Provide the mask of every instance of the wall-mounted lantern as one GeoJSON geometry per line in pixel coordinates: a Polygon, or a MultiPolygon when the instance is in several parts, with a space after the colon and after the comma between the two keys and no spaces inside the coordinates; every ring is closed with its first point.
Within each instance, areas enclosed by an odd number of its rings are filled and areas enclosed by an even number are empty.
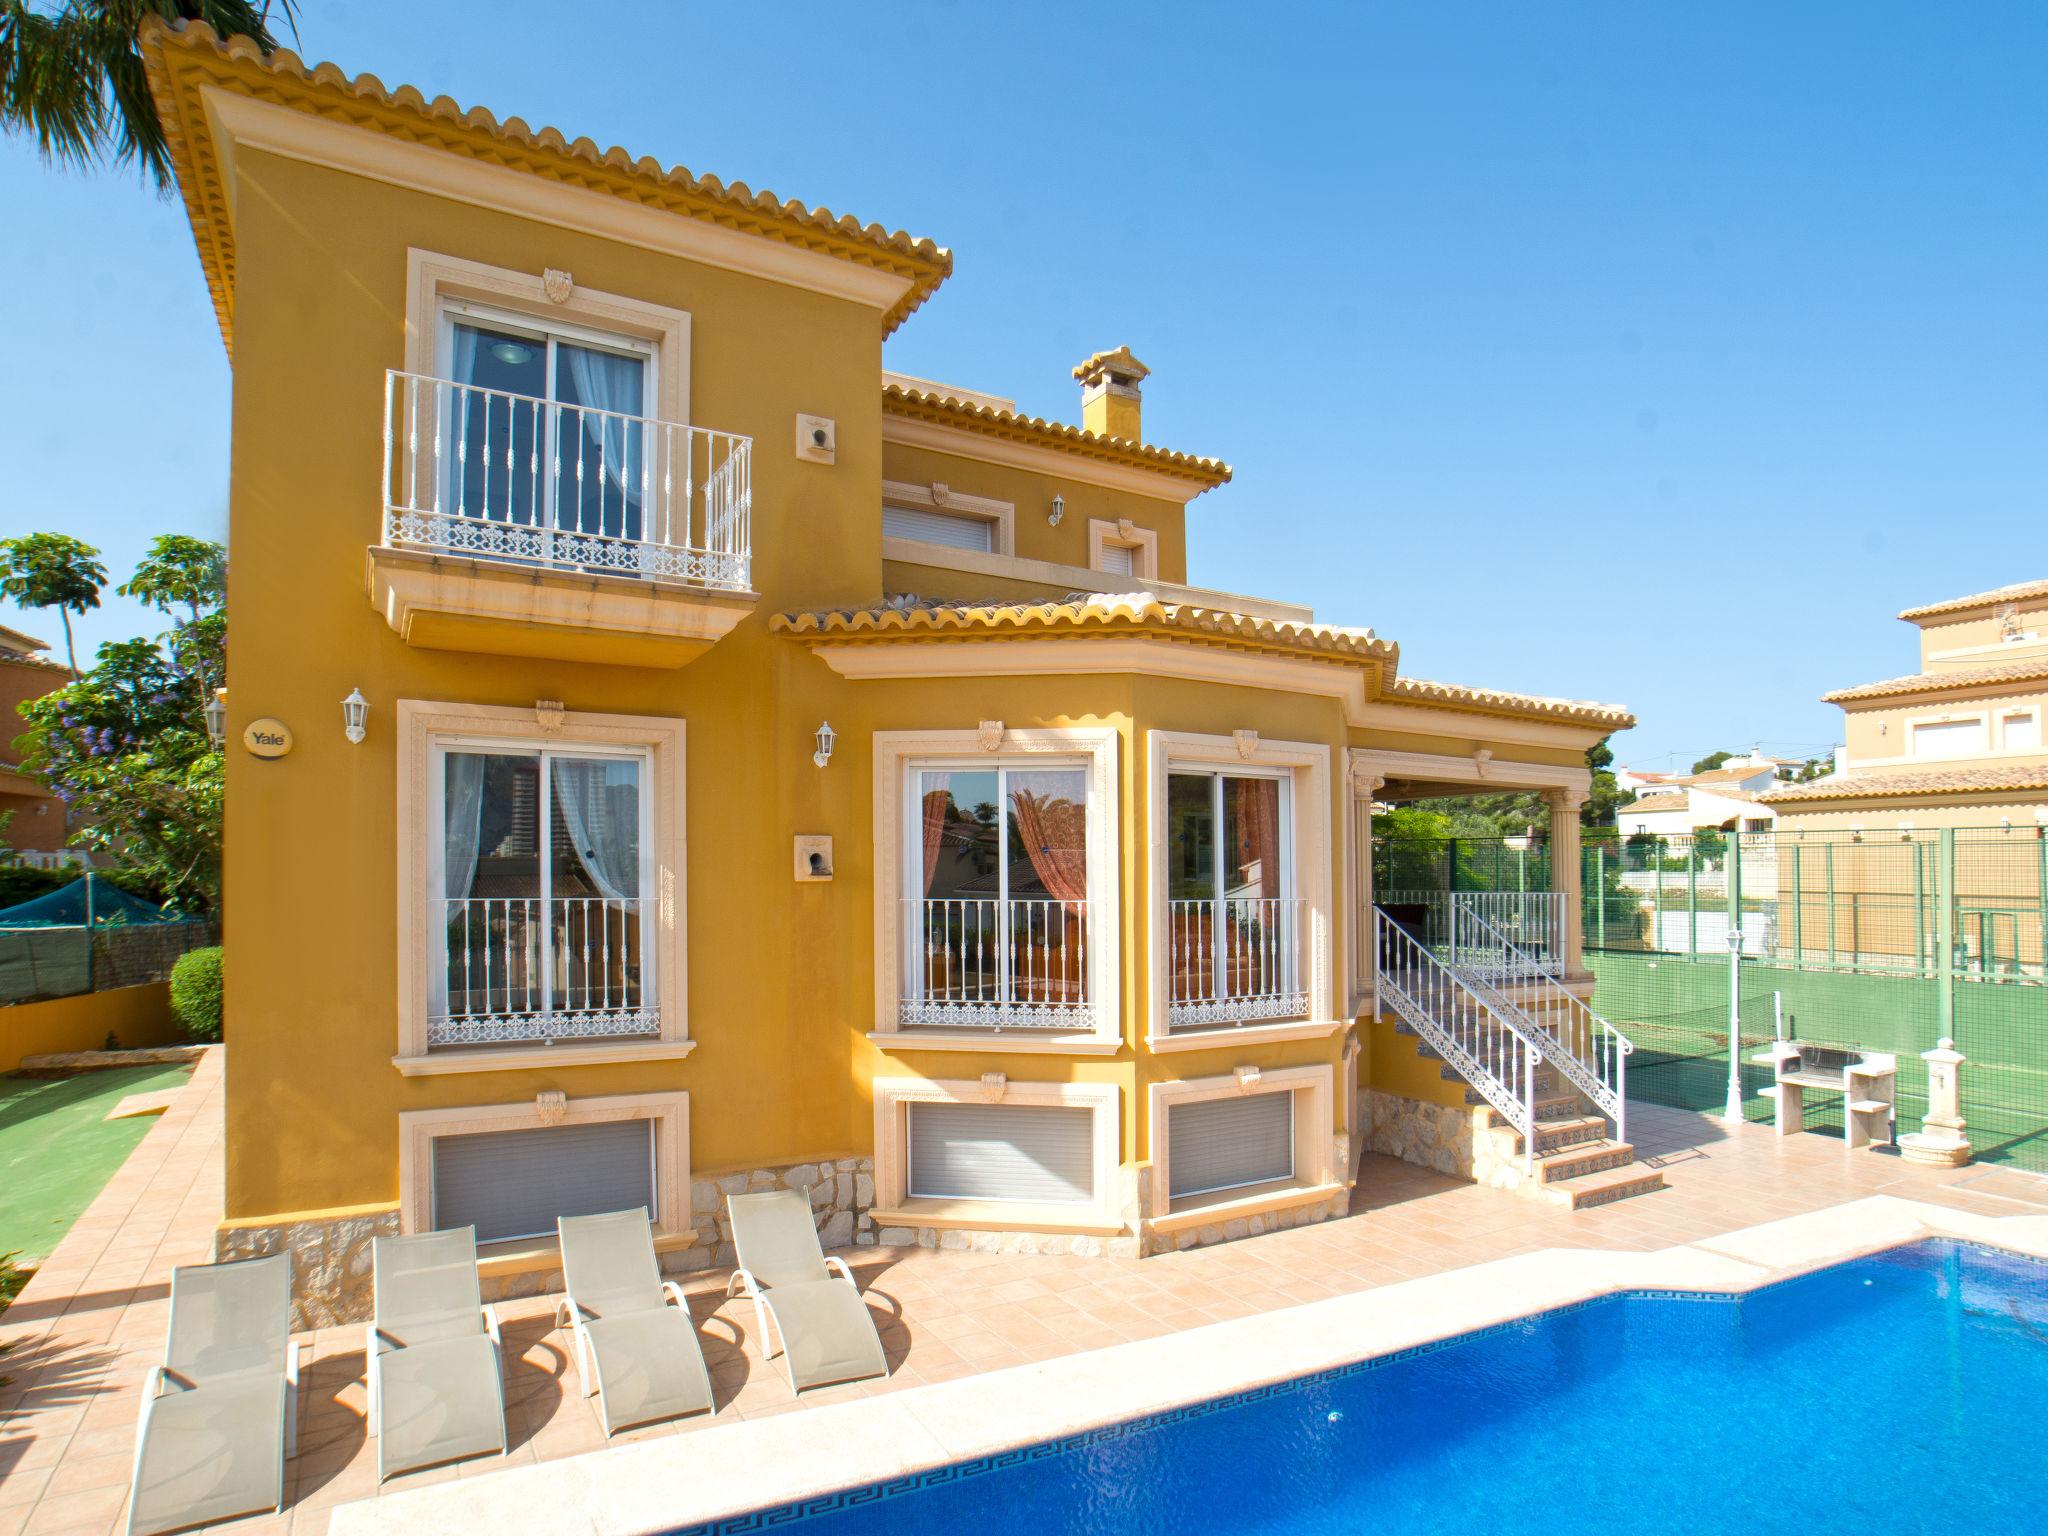
{"type": "Polygon", "coordinates": [[[210,743],[217,752],[223,747],[225,741],[227,709],[225,688],[217,688],[203,710],[205,728],[210,743]]]}
{"type": "Polygon", "coordinates": [[[833,753],[835,734],[828,721],[822,723],[815,734],[815,749],[812,755],[812,760],[815,766],[821,769],[827,765],[833,753]]]}
{"type": "Polygon", "coordinates": [[[1050,512],[1047,519],[1050,526],[1058,526],[1064,518],[1065,504],[1063,496],[1055,495],[1052,499],[1050,512]]]}
{"type": "Polygon", "coordinates": [[[360,744],[366,736],[366,723],[369,706],[368,702],[357,687],[342,702],[346,738],[352,744],[360,744]]]}

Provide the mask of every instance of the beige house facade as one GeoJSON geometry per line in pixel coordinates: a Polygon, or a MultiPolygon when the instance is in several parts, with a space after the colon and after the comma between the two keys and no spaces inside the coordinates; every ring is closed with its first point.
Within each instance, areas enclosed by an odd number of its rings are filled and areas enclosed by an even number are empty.
{"type": "Polygon", "coordinates": [[[1907,609],[1898,616],[1919,631],[1919,667],[1915,672],[1823,695],[1844,710],[1846,747],[1838,771],[1811,783],[1769,792],[1762,799],[1776,811],[1780,829],[1846,831],[1957,827],[2048,827],[2048,745],[2044,745],[2044,717],[2048,717],[2048,580],[2037,580],[1907,609]]]}

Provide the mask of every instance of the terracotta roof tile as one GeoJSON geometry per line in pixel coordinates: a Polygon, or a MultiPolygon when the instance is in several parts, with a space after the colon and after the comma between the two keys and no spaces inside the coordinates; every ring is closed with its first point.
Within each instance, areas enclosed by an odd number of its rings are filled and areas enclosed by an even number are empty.
{"type": "Polygon", "coordinates": [[[1885,696],[1948,691],[2008,682],[2048,679],[2048,657],[2035,657],[2003,663],[1935,672],[1916,673],[1831,692],[1822,696],[1823,702],[1843,703],[1885,696]]]}
{"type": "Polygon", "coordinates": [[[1772,805],[1813,801],[2040,789],[2048,792],[2048,762],[1836,777],[1772,791],[1759,798],[1772,805]]]}
{"type": "Polygon", "coordinates": [[[2035,597],[2048,597],[2048,579],[2017,583],[1967,596],[1945,600],[1904,610],[1897,616],[1903,620],[1912,621],[1983,606],[2035,597]]]}
{"type": "Polygon", "coordinates": [[[225,337],[232,335],[233,245],[217,156],[210,144],[198,92],[203,85],[225,87],[287,108],[387,133],[411,141],[854,262],[903,277],[911,285],[882,320],[885,336],[923,303],[953,269],[952,253],[931,241],[711,176],[694,173],[545,127],[534,130],[517,116],[501,120],[484,107],[465,108],[444,95],[430,99],[413,86],[388,87],[374,75],[347,76],[331,62],[308,66],[288,48],[266,55],[247,37],[220,38],[203,21],[165,23],[150,17],[139,35],[146,68],[225,337]]]}
{"type": "Polygon", "coordinates": [[[1393,664],[1399,647],[1366,629],[1277,621],[1181,603],[1164,603],[1146,591],[1126,594],[1071,593],[1061,598],[1034,602],[995,600],[983,602],[930,601],[908,598],[869,607],[783,613],[773,617],[772,629],[804,640],[879,640],[917,636],[1166,630],[1227,644],[1247,643],[1256,648],[1314,653],[1332,659],[1393,664]]]}
{"type": "Polygon", "coordinates": [[[1232,479],[1231,467],[1222,461],[1117,438],[1103,437],[1083,429],[994,407],[955,395],[887,383],[882,390],[884,414],[954,426],[989,437],[1037,444],[1107,462],[1157,471],[1211,489],[1232,479]]]}
{"type": "Polygon", "coordinates": [[[1624,707],[1589,701],[1485,689],[1409,677],[1399,677],[1386,689],[1386,697],[1400,702],[1443,707],[1465,707],[1510,714],[1562,720],[1620,730],[1635,725],[1635,717],[1624,707]]]}

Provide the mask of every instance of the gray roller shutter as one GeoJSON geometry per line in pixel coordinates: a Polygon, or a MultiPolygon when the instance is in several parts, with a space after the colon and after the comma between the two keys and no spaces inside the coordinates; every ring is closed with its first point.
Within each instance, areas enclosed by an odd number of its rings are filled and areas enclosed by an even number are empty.
{"type": "Polygon", "coordinates": [[[595,1214],[643,1207],[657,1212],[652,1165],[654,1121],[632,1120],[498,1132],[442,1135],[433,1140],[434,1226],[445,1229],[474,1224],[481,1242],[555,1235],[557,1216],[595,1214]]]}
{"type": "Polygon", "coordinates": [[[1130,545],[1106,544],[1099,551],[1098,567],[1101,571],[1112,574],[1129,575],[1133,573],[1134,550],[1130,545]]]}
{"type": "Polygon", "coordinates": [[[1054,1106],[915,1103],[909,1104],[909,1194],[914,1197],[1041,1203],[1094,1203],[1092,1109],[1054,1106]]]}
{"type": "Polygon", "coordinates": [[[1294,1175],[1293,1092],[1272,1092],[1202,1100],[1168,1107],[1168,1158],[1172,1199],[1243,1186],[1291,1179],[1294,1175]]]}
{"type": "Polygon", "coordinates": [[[892,506],[883,508],[883,530],[885,537],[901,538],[983,552],[993,552],[995,523],[987,518],[892,506]]]}

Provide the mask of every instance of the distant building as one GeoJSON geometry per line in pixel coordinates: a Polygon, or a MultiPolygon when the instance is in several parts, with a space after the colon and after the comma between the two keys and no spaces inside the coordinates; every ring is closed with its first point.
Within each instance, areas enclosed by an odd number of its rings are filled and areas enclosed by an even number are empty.
{"type": "Polygon", "coordinates": [[[0,817],[12,813],[0,831],[0,846],[28,854],[33,862],[64,847],[68,835],[63,803],[38,781],[22,771],[15,741],[24,728],[19,706],[53,691],[71,681],[70,669],[43,658],[48,642],[0,625],[0,817]]]}
{"type": "Polygon", "coordinates": [[[1786,830],[2019,825],[2048,826],[2048,748],[2044,748],[2044,713],[2048,713],[2048,580],[2038,580],[1904,610],[1899,617],[1920,631],[1920,671],[1823,695],[1845,711],[1846,744],[1833,773],[1809,783],[1772,790],[1765,798],[1786,830]]]}
{"type": "MultiPolygon", "coordinates": [[[[1776,812],[1759,797],[1779,781],[1781,772],[1800,763],[1753,753],[1729,760],[1718,768],[1692,775],[1628,774],[1638,787],[1638,800],[1617,811],[1617,825],[1624,838],[1646,833],[1657,835],[1687,835],[1705,829],[1761,833],[1772,830],[1776,812]]],[[[1618,782],[1631,785],[1618,774],[1618,782]]]]}

